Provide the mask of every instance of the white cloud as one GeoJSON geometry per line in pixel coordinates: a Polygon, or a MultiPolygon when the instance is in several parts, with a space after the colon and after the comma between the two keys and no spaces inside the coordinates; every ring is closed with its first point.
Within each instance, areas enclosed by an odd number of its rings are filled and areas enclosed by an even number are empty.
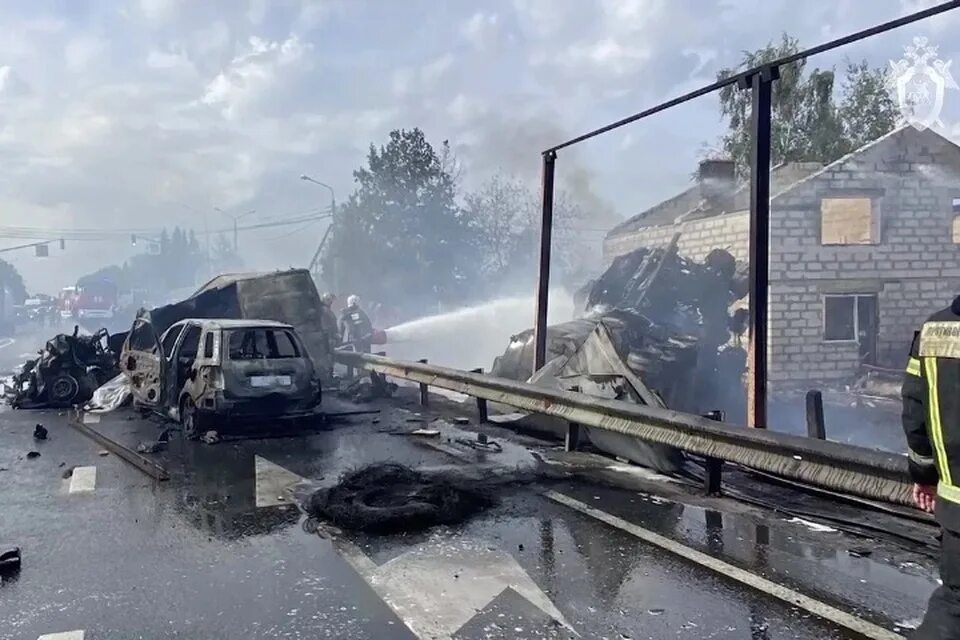
{"type": "Polygon", "coordinates": [[[82,35],[68,41],[64,50],[64,56],[67,67],[72,71],[84,71],[98,60],[105,51],[107,47],[107,42],[103,39],[99,37],[90,35],[82,35]]]}
{"type": "Polygon", "coordinates": [[[194,71],[194,67],[187,54],[183,50],[173,51],[167,51],[156,49],[152,49],[147,53],[146,63],[149,68],[158,70],[169,71],[194,71]]]}
{"type": "Polygon", "coordinates": [[[461,27],[461,35],[476,48],[480,50],[486,50],[492,48],[496,43],[500,33],[500,19],[498,14],[479,11],[471,16],[461,27]]]}
{"type": "Polygon", "coordinates": [[[0,98],[11,98],[20,96],[30,93],[30,86],[8,65],[0,65],[0,98]]]}
{"type": "Polygon", "coordinates": [[[139,0],[139,7],[142,14],[146,19],[152,22],[161,23],[171,20],[177,13],[183,0],[139,0]]]}
{"type": "Polygon", "coordinates": [[[418,68],[401,67],[394,70],[391,77],[393,92],[399,96],[429,93],[436,89],[449,75],[455,65],[456,61],[453,55],[449,53],[445,53],[427,62],[418,68]]]}
{"type": "Polygon", "coordinates": [[[273,88],[276,83],[290,68],[302,60],[311,45],[300,41],[297,36],[291,36],[282,42],[265,40],[254,36],[249,39],[247,49],[233,58],[207,85],[201,100],[203,104],[221,106],[224,117],[233,118],[237,117],[247,104],[257,100],[273,88]]]}

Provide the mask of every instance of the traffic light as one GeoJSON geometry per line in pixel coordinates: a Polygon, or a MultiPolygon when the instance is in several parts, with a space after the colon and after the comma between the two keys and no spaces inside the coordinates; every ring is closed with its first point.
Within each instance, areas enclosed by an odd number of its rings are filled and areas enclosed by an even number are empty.
{"type": "Polygon", "coordinates": [[[131,234],[131,244],[132,246],[136,246],[137,242],[137,238],[135,234],[131,234]]]}

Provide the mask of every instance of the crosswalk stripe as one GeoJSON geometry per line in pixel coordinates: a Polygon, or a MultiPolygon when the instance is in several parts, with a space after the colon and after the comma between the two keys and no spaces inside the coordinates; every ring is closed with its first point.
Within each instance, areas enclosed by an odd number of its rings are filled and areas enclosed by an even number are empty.
{"type": "Polygon", "coordinates": [[[38,640],[84,640],[85,632],[82,630],[73,630],[75,631],[60,632],[49,634],[39,636],[38,640]]]}
{"type": "Polygon", "coordinates": [[[69,494],[88,493],[95,491],[96,481],[96,466],[82,466],[74,468],[71,478],[69,490],[69,494]]]}

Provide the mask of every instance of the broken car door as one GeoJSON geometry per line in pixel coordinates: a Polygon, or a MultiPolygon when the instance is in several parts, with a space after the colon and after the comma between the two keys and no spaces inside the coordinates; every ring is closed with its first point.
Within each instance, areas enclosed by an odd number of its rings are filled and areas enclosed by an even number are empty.
{"type": "Polygon", "coordinates": [[[163,385],[165,365],[160,341],[148,317],[141,317],[136,319],[133,326],[124,343],[120,359],[121,369],[130,380],[133,396],[142,405],[153,407],[159,406],[163,399],[163,385]]]}

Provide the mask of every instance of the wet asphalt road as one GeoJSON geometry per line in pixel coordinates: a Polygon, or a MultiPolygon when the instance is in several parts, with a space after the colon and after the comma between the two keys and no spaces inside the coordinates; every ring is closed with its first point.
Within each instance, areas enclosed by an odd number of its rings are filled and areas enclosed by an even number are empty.
{"type": "MultiPolygon", "coordinates": [[[[416,466],[460,464],[439,451],[383,431],[408,426],[405,412],[350,419],[331,431],[301,438],[226,442],[211,446],[173,441],[170,450],[158,456],[173,478],[158,484],[76,431],[56,412],[4,412],[0,416],[0,542],[23,547],[22,571],[0,582],[0,639],[30,639],[57,632],[84,630],[86,640],[122,638],[412,638],[416,637],[493,638],[637,638],[844,638],[850,636],[810,616],[644,544],[624,532],[545,500],[532,485],[504,491],[499,505],[464,524],[420,534],[379,537],[348,535],[330,540],[313,533],[298,508],[255,472],[258,466],[300,476],[320,485],[334,481],[341,472],[372,461],[393,460],[416,466]],[[76,465],[96,466],[96,487],[91,493],[71,494],[63,470],[76,465]],[[50,440],[36,443],[30,436],[37,421],[49,428],[50,440]],[[22,457],[33,448],[42,454],[35,460],[22,457]]],[[[885,559],[879,551],[868,559],[847,553],[857,542],[839,532],[813,533],[806,525],[786,524],[768,529],[738,515],[714,513],[640,494],[570,482],[552,488],[807,592],[816,594],[884,625],[918,617],[935,582],[927,567],[885,559]]],[[[120,412],[91,425],[131,445],[158,432],[157,423],[120,412]]]]}

